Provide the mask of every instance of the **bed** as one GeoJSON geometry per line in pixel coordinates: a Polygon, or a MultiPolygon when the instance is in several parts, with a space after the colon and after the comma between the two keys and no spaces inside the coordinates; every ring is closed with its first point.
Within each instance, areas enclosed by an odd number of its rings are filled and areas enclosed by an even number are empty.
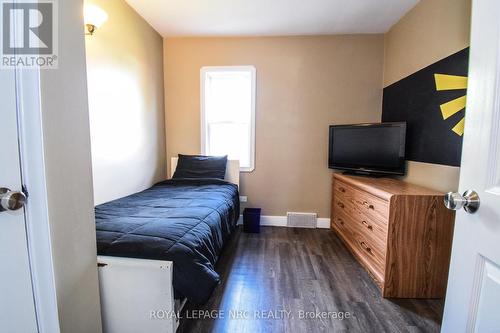
{"type": "MultiPolygon", "coordinates": [[[[214,268],[221,250],[235,228],[239,215],[239,162],[229,160],[227,164],[225,179],[178,179],[161,182],[146,190],[96,207],[96,230],[103,325],[105,332],[147,331],[152,332],[175,332],[178,322],[176,314],[184,299],[200,304],[204,303],[210,296],[220,279],[214,268]]],[[[171,160],[171,175],[176,170],[177,157],[171,160]]]]}

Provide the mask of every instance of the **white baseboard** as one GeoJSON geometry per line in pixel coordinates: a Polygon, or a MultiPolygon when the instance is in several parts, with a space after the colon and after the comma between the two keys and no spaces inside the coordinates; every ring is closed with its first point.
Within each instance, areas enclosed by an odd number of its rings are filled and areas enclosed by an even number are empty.
{"type": "Polygon", "coordinates": [[[318,218],[317,221],[317,228],[322,228],[329,229],[330,227],[330,218],[318,218]]]}
{"type": "MultiPolygon", "coordinates": [[[[270,216],[262,215],[260,221],[260,226],[264,226],[287,227],[287,217],[285,216],[270,216]]],[[[329,229],[330,227],[330,219],[328,218],[318,218],[317,221],[317,228],[324,228],[329,229]]],[[[241,214],[237,224],[242,226],[243,222],[243,218],[241,214]]]]}

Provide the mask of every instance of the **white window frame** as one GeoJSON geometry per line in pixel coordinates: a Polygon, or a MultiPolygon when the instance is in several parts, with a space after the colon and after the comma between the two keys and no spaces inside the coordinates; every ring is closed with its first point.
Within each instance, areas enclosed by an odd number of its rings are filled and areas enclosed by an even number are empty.
{"type": "Polygon", "coordinates": [[[207,125],[205,118],[205,78],[207,73],[212,72],[244,71],[249,71],[251,74],[251,118],[250,141],[250,167],[240,167],[240,172],[252,172],[255,168],[255,133],[256,111],[256,70],[255,66],[248,65],[246,66],[205,66],[200,69],[200,83],[201,127],[201,151],[203,155],[207,154],[206,149],[207,133],[208,135],[207,125]]]}

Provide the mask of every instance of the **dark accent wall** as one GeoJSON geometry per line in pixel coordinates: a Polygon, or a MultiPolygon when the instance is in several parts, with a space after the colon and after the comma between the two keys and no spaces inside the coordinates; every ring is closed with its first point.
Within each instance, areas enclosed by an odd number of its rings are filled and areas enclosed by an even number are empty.
{"type": "Polygon", "coordinates": [[[461,76],[467,76],[468,70],[469,47],[428,66],[409,76],[385,88],[383,92],[383,104],[382,121],[386,122],[393,121],[404,121],[408,122],[407,137],[407,160],[454,166],[460,166],[462,143],[462,136],[451,130],[465,115],[465,109],[458,112],[446,119],[442,116],[440,105],[465,95],[467,89],[437,91],[434,74],[443,74],[461,76]]]}

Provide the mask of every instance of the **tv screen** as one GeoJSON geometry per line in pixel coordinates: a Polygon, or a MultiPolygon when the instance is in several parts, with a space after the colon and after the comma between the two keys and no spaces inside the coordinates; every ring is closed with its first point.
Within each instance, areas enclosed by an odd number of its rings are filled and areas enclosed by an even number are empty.
{"type": "Polygon", "coordinates": [[[395,123],[361,124],[351,125],[331,125],[329,131],[329,167],[333,169],[347,170],[358,173],[373,174],[384,174],[405,175],[405,152],[406,122],[398,122],[395,123]]]}

